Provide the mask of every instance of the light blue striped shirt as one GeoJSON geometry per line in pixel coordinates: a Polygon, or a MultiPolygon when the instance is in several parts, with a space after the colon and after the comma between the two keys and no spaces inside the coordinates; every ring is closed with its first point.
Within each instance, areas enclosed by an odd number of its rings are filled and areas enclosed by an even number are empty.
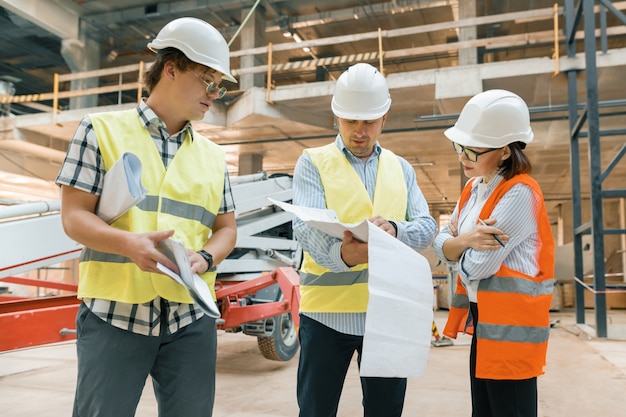
{"type": "MultiPolygon", "coordinates": [[[[469,283],[490,277],[497,272],[502,264],[510,268],[534,277],[539,272],[539,267],[536,257],[539,237],[536,216],[538,208],[538,197],[528,185],[516,184],[500,198],[489,218],[498,220],[494,225],[510,237],[506,246],[497,250],[476,250],[469,248],[464,252],[458,262],[458,271],[463,282],[467,287],[469,283]]],[[[477,221],[476,212],[472,215],[468,216],[476,204],[482,206],[497,186],[504,178],[498,174],[486,185],[484,194],[480,196],[478,184],[483,181],[480,179],[473,182],[470,197],[459,214],[458,209],[458,203],[451,216],[451,220],[457,220],[459,224],[458,228],[468,222],[475,225],[477,221]]],[[[434,240],[434,251],[438,258],[449,264],[455,264],[454,260],[447,260],[442,249],[444,242],[454,236],[449,233],[448,222],[434,240]]]]}
{"type": "MultiPolygon", "coordinates": [[[[398,230],[397,238],[410,247],[418,251],[427,248],[432,242],[437,231],[437,223],[430,215],[427,203],[417,183],[414,168],[403,158],[398,156],[404,173],[404,178],[408,192],[406,220],[402,222],[396,222],[398,230]]],[[[340,252],[342,241],[308,225],[297,218],[293,221],[294,236],[318,264],[335,272],[349,271],[349,267],[343,262],[340,252]]],[[[293,204],[301,206],[326,209],[326,202],[319,172],[312,162],[308,154],[304,153],[298,160],[294,171],[293,186],[293,204]]],[[[346,148],[340,135],[336,136],[335,144],[343,153],[360,178],[372,201],[374,195],[379,157],[382,149],[377,142],[373,153],[366,162],[354,155],[346,148]]],[[[306,313],[307,316],[339,332],[355,335],[364,335],[365,313],[306,313]]]]}

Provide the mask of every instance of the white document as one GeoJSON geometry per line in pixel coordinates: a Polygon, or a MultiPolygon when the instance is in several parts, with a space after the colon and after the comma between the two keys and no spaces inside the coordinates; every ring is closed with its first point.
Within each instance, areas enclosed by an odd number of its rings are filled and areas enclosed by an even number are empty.
{"type": "Polygon", "coordinates": [[[220,311],[206,282],[198,275],[191,272],[190,261],[185,248],[180,240],[170,239],[166,239],[159,242],[158,249],[179,267],[180,275],[161,264],[157,262],[157,268],[161,271],[175,280],[185,288],[195,303],[209,316],[218,319],[221,315],[220,311]]]}
{"type": "Polygon", "coordinates": [[[429,263],[422,255],[366,220],[358,224],[344,224],[339,222],[334,211],[308,208],[278,201],[268,198],[274,204],[295,215],[308,224],[338,238],[342,238],[344,230],[349,230],[361,241],[368,242],[369,270],[368,282],[369,298],[360,371],[360,376],[377,377],[398,377],[403,378],[423,376],[428,358],[432,333],[433,311],[433,294],[432,275],[429,263]]]}
{"type": "Polygon", "coordinates": [[[369,300],[368,304],[360,372],[360,376],[387,377],[422,377],[425,371],[431,342],[433,315],[433,289],[431,269],[427,259],[378,227],[369,222],[368,263],[369,274],[368,278],[369,300]]]}
{"type": "Polygon", "coordinates": [[[284,202],[278,201],[272,198],[266,197],[270,202],[288,212],[292,213],[299,218],[310,225],[336,238],[342,239],[344,230],[351,231],[355,238],[363,242],[367,242],[368,236],[368,232],[367,219],[360,223],[352,224],[340,223],[334,210],[311,208],[299,206],[284,202]]]}
{"type": "Polygon", "coordinates": [[[130,152],[125,152],[111,167],[105,174],[103,182],[103,190],[98,203],[96,214],[106,222],[110,224],[131,208],[145,198],[147,191],[141,181],[142,165],[138,157],[130,152]]]}

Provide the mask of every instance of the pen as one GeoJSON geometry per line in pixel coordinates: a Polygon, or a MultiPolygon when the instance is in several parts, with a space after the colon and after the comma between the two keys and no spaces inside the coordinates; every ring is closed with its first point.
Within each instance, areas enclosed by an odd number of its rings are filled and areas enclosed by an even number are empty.
{"type": "MultiPolygon", "coordinates": [[[[503,247],[505,247],[504,243],[500,240],[496,234],[492,234],[492,235],[497,242],[503,247]]],[[[482,219],[479,218],[478,220],[483,226],[487,226],[482,219]]]]}

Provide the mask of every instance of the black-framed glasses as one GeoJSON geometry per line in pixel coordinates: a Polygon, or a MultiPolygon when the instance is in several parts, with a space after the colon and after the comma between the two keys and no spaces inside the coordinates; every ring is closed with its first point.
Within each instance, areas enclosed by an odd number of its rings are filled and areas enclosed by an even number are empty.
{"type": "Polygon", "coordinates": [[[192,70],[192,73],[206,85],[206,93],[209,94],[213,94],[217,91],[217,97],[218,99],[222,98],[226,94],[227,90],[225,87],[221,87],[216,83],[214,81],[208,82],[203,78],[194,72],[192,70]]]}
{"type": "Polygon", "coordinates": [[[472,162],[477,162],[478,156],[491,152],[492,152],[497,150],[501,148],[495,148],[489,149],[485,151],[479,152],[466,148],[466,147],[455,142],[453,142],[453,147],[456,153],[459,155],[462,153],[464,153],[467,159],[472,162]]]}

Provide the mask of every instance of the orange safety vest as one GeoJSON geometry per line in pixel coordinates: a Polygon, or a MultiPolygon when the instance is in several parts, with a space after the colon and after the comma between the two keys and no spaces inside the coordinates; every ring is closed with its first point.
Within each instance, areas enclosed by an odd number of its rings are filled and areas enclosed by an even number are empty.
{"type": "MultiPolygon", "coordinates": [[[[549,312],[554,285],[554,241],[541,190],[536,181],[526,174],[521,174],[500,183],[485,203],[480,214],[480,218],[489,218],[500,198],[516,184],[523,184],[531,188],[540,198],[537,213],[537,222],[539,237],[536,255],[540,271],[536,276],[530,276],[503,266],[491,277],[480,281],[477,292],[477,302],[479,318],[478,326],[475,330],[468,316],[469,302],[466,291],[458,275],[455,293],[452,299],[448,318],[443,334],[454,339],[459,332],[473,334],[476,329],[476,377],[485,379],[508,380],[518,380],[531,378],[541,375],[545,366],[550,324],[549,312]]],[[[459,202],[459,212],[469,198],[472,186],[470,181],[463,190],[459,202]]]]}

